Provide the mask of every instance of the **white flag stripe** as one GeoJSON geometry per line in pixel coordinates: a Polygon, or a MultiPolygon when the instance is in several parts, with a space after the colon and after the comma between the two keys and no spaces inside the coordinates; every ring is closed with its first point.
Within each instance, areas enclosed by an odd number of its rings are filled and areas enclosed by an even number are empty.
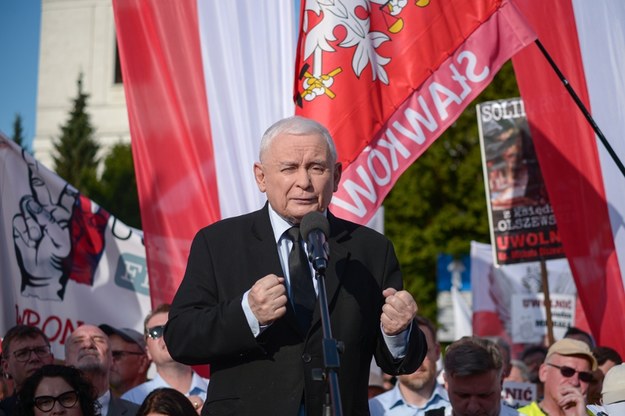
{"type": "MultiPolygon", "coordinates": [[[[625,63],[625,2],[618,0],[608,0],[600,2],[589,2],[581,0],[573,0],[573,5],[580,47],[593,117],[622,163],[625,163],[625,116],[625,78],[622,73],[625,63]]],[[[602,143],[597,138],[597,144],[603,177],[604,189],[620,269],[625,271],[625,197],[625,178],[618,168],[602,143]]]]}
{"type": "Polygon", "coordinates": [[[222,219],[258,209],[265,202],[265,196],[257,190],[253,175],[253,164],[258,158],[258,152],[261,135],[274,122],[295,113],[292,98],[295,52],[294,6],[292,0],[273,0],[269,2],[247,0],[232,2],[198,1],[199,27],[204,71],[219,193],[219,200],[222,219]]]}

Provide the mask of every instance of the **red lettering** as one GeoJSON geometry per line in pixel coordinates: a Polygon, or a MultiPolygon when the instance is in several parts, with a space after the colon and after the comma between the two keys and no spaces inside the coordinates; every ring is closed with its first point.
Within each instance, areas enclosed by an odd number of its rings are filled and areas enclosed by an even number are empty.
{"type": "Polygon", "coordinates": [[[53,343],[57,338],[62,329],[62,324],[60,318],[55,316],[50,316],[43,322],[42,330],[46,335],[53,343]]]}
{"type": "MultiPolygon", "coordinates": [[[[19,324],[34,326],[38,325],[40,321],[40,316],[36,311],[29,309],[25,309],[20,317],[19,310],[17,310],[17,322],[19,324]]],[[[17,309],[17,304],[15,308],[17,309]]]]}
{"type": "Polygon", "coordinates": [[[57,342],[63,346],[67,338],[74,330],[76,328],[85,322],[80,320],[73,321],[69,318],[64,318],[54,315],[48,316],[42,323],[42,318],[38,312],[34,310],[26,308],[20,313],[18,304],[16,308],[17,323],[22,324],[41,327],[39,328],[44,332],[51,342],[57,342]]]}

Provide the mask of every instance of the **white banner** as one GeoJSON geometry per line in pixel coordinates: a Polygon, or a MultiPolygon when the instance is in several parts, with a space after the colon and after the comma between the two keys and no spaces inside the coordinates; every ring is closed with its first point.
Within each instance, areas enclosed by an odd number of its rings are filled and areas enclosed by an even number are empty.
{"type": "Polygon", "coordinates": [[[128,227],[92,201],[80,194],[72,186],[35,160],[32,156],[4,137],[0,136],[0,264],[1,303],[0,335],[18,323],[35,325],[41,328],[51,340],[53,353],[58,358],[64,358],[63,346],[66,338],[76,327],[84,323],[97,325],[105,323],[118,327],[133,328],[142,332],[142,320],[151,309],[143,237],[141,231],[128,227]]]}
{"type": "MultiPolygon", "coordinates": [[[[512,297],[512,339],[514,343],[541,343],[547,331],[547,324],[545,302],[543,293],[536,294],[514,294],[512,297]]],[[[550,300],[554,339],[562,339],[568,328],[575,325],[576,296],[572,295],[566,295],[550,294],[550,300]]]]}

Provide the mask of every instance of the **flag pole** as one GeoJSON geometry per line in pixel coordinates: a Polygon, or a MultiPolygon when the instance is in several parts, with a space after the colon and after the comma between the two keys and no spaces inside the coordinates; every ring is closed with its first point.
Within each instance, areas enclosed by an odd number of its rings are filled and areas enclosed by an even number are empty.
{"type": "Polygon", "coordinates": [[[613,149],[587,109],[566,78],[562,73],[552,58],[543,45],[537,38],[535,42],[538,47],[557,75],[589,123],[608,152],[624,177],[625,177],[625,167],[613,149]]]}
{"type": "Polygon", "coordinates": [[[548,274],[545,259],[541,257],[540,259],[541,279],[546,315],[547,341],[549,347],[555,342],[553,328],[553,324],[550,293],[548,278],[548,274]]]}

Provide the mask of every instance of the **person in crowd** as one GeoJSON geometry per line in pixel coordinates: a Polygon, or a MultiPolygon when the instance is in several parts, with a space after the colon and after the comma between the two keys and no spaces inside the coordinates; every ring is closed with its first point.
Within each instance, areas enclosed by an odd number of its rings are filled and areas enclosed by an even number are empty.
{"type": "Polygon", "coordinates": [[[440,357],[440,345],[437,340],[436,331],[431,321],[418,315],[415,319],[419,327],[423,332],[427,341],[428,349],[425,359],[417,371],[407,375],[400,375],[394,388],[371,399],[369,405],[371,416],[380,416],[398,414],[412,414],[421,415],[439,409],[441,416],[450,405],[447,393],[443,386],[437,384],[437,362],[440,357]]]}
{"type": "Polygon", "coordinates": [[[511,359],[510,364],[511,368],[510,373],[507,377],[505,377],[504,381],[519,382],[519,383],[528,382],[529,378],[529,372],[527,367],[523,361],[515,359],[511,359]]]}
{"type": "Polygon", "coordinates": [[[622,359],[617,351],[609,347],[597,346],[592,351],[597,361],[598,367],[597,369],[593,371],[593,379],[589,385],[587,393],[587,403],[589,404],[600,405],[602,399],[601,395],[603,382],[605,375],[609,369],[618,364],[622,364],[622,359]]]}
{"type": "Polygon", "coordinates": [[[112,355],[108,337],[101,329],[94,325],[84,324],[75,329],[66,340],[65,347],[65,363],[82,371],[85,376],[94,387],[101,410],[101,416],[134,416],[138,408],[138,405],[113,396],[110,389],[110,373],[112,362],[112,355]]]}
{"type": "Polygon", "coordinates": [[[0,402],[0,415],[2,412],[7,416],[12,416],[18,393],[27,377],[31,375],[42,366],[53,363],[54,359],[50,346],[50,341],[39,327],[19,324],[9,329],[2,340],[2,370],[6,377],[10,377],[13,382],[13,391],[11,395],[0,402]]]}
{"type": "Polygon", "coordinates": [[[96,394],[94,388],[78,369],[61,365],[45,365],[34,372],[25,382],[18,395],[18,401],[15,414],[21,416],[65,415],[70,416],[93,416],[98,415],[99,407],[95,398],[96,394]]]}
{"type": "Polygon", "coordinates": [[[609,370],[609,369],[616,365],[622,364],[623,361],[619,353],[614,349],[610,347],[604,346],[598,346],[593,349],[593,354],[597,360],[598,368],[602,371],[605,376],[609,370]]]}
{"type": "Polygon", "coordinates": [[[536,391],[538,400],[542,399],[543,395],[543,384],[540,380],[539,374],[539,370],[546,357],[548,349],[544,345],[536,344],[527,346],[522,352],[521,359],[524,362],[528,369],[528,380],[532,383],[536,384],[536,391]]]}
{"type": "Polygon", "coordinates": [[[567,329],[564,335],[564,338],[568,338],[578,340],[583,342],[587,344],[591,350],[595,347],[595,343],[593,338],[591,334],[576,327],[572,326],[567,329]]]}
{"type": "Polygon", "coordinates": [[[589,347],[585,342],[570,338],[563,338],[552,345],[549,349],[544,362],[539,369],[539,376],[544,385],[544,395],[541,401],[535,401],[528,405],[519,409],[520,413],[531,416],[542,416],[546,415],[553,416],[582,416],[586,414],[586,396],[589,384],[593,378],[592,372],[597,368],[597,363],[589,347]]]}
{"type": "Polygon", "coordinates": [[[208,386],[208,381],[199,376],[191,367],[176,361],[172,358],[162,336],[164,327],[168,320],[170,304],[162,304],[153,310],[144,320],[144,328],[148,355],[156,367],[156,375],[153,379],[141,384],[126,392],[122,397],[123,398],[137,404],[141,404],[150,392],[157,388],[165,387],[174,389],[186,395],[196,409],[200,409],[204,403],[208,386]]]}
{"type": "Polygon", "coordinates": [[[511,360],[511,351],[510,344],[501,337],[499,336],[489,336],[487,337],[483,337],[492,341],[497,345],[500,350],[501,355],[503,364],[502,370],[502,374],[503,380],[509,376],[512,369],[511,360]]]}
{"type": "Polygon", "coordinates": [[[109,338],[109,342],[111,347],[112,363],[110,374],[110,378],[111,392],[114,397],[119,397],[128,390],[147,381],[147,375],[151,362],[146,353],[146,341],[144,336],[139,332],[130,328],[115,328],[107,324],[103,324],[98,326],[109,338]]]}
{"type": "MultiPolygon", "coordinates": [[[[236,415],[296,415],[301,411],[310,416],[322,414],[328,382],[312,375],[324,368],[317,281],[312,279],[311,265],[304,252],[308,245],[300,237],[299,224],[307,214],[315,213],[328,221],[327,241],[328,261],[324,276],[333,336],[343,347],[337,372],[343,414],[368,414],[367,386],[372,354],[383,371],[390,374],[412,373],[419,367],[427,349],[422,331],[412,323],[417,311],[416,301],[403,287],[398,261],[390,241],[371,229],[335,217],[328,209],[333,193],[338,190],[341,168],[331,136],[325,127],[312,120],[295,116],[277,122],[268,129],[261,139],[259,161],[254,164],[254,174],[259,190],[267,195],[268,204],[256,212],[220,221],[199,231],[192,244],[184,278],[175,296],[165,334],[165,340],[173,357],[188,364],[211,363],[211,381],[205,408],[211,412],[226,406],[236,415]]],[[[324,250],[316,249],[321,260],[324,250]]]]}
{"type": "Polygon", "coordinates": [[[451,409],[446,410],[446,415],[461,416],[472,416],[476,415],[485,416],[514,416],[518,414],[515,410],[504,405],[501,394],[503,379],[503,361],[500,348],[492,341],[484,338],[474,337],[464,337],[447,346],[444,361],[445,381],[451,405],[451,409]]]}
{"type": "Polygon", "coordinates": [[[625,364],[618,364],[607,371],[604,380],[602,390],[602,396],[603,410],[610,416],[620,416],[625,415],[625,364]]]}
{"type": "Polygon", "coordinates": [[[170,388],[157,388],[149,393],[141,405],[136,416],[197,416],[196,410],[186,396],[177,390],[170,388]]]}
{"type": "MultiPolygon", "coordinates": [[[[14,388],[12,380],[7,376],[5,377],[3,372],[0,369],[0,402],[5,399],[12,395],[14,388]]],[[[1,412],[0,415],[2,414],[1,412]]]]}

